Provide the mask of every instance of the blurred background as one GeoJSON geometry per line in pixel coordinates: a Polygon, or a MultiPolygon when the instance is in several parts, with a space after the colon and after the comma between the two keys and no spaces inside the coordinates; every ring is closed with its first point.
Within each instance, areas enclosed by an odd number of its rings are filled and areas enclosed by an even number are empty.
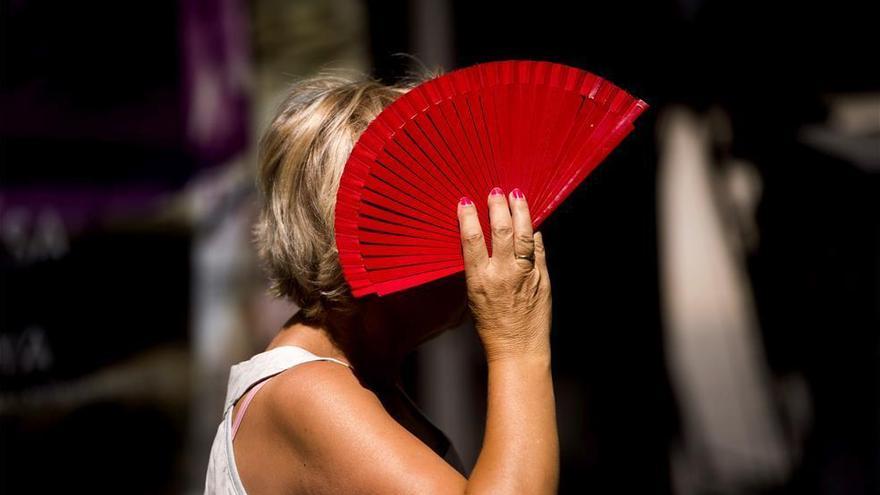
{"type": "MultiPolygon", "coordinates": [[[[490,60],[525,58],[567,63],[606,77],[652,104],[635,131],[543,226],[554,288],[554,361],[562,455],[561,493],[758,494],[880,494],[880,43],[879,2],[830,1],[796,2],[693,0],[545,1],[534,3],[446,0],[224,0],[52,2],[0,0],[0,494],[86,490],[96,493],[202,493],[209,448],[219,422],[229,367],[259,351],[296,308],[269,298],[249,238],[255,211],[254,163],[257,140],[290,82],[326,67],[354,68],[392,82],[423,66],[448,70],[490,60]]],[[[419,405],[453,440],[469,468],[478,455],[484,419],[485,371],[473,329],[461,327],[425,345],[406,364],[405,385],[419,405]]]]}

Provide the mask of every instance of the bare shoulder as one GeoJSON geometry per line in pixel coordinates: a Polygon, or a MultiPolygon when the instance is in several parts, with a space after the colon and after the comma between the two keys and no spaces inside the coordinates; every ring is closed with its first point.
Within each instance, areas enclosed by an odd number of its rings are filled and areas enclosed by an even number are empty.
{"type": "Polygon", "coordinates": [[[294,439],[311,441],[317,427],[327,426],[328,421],[341,414],[356,410],[369,414],[378,414],[386,412],[375,394],[361,384],[351,369],[337,363],[325,361],[315,361],[298,365],[282,373],[276,377],[268,398],[268,412],[272,420],[294,439]]]}
{"type": "Polygon", "coordinates": [[[465,479],[428,447],[390,417],[375,394],[361,384],[351,370],[337,363],[319,361],[299,365],[276,376],[266,398],[268,419],[307,470],[310,481],[309,489],[316,492],[377,493],[454,493],[464,486],[465,479]]]}

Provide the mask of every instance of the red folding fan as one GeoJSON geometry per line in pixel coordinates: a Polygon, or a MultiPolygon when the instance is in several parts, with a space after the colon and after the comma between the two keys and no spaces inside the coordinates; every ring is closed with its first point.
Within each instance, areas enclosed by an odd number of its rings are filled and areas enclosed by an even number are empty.
{"type": "Polygon", "coordinates": [[[519,187],[528,201],[536,228],[633,129],[632,123],[648,105],[602,78],[581,70],[555,63],[524,61],[486,63],[455,71],[415,87],[386,108],[365,130],[354,147],[341,178],[335,212],[336,241],[343,272],[356,298],[373,293],[382,295],[420,285],[463,270],[457,214],[458,198],[466,195],[474,200],[488,241],[490,224],[485,199],[492,188],[499,186],[506,192],[519,187]]]}

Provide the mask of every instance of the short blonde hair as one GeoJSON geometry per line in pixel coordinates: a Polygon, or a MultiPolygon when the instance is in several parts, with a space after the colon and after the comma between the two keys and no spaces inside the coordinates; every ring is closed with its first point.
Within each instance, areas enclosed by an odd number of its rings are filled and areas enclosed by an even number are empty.
{"type": "Polygon", "coordinates": [[[343,278],[334,236],[334,215],[336,196],[344,166],[358,137],[382,110],[411,87],[410,83],[392,86],[385,85],[361,75],[325,74],[294,83],[260,142],[257,179],[260,196],[260,213],[254,232],[258,251],[271,283],[270,291],[274,296],[288,298],[299,306],[304,317],[310,321],[322,322],[329,311],[350,307],[352,299],[349,287],[343,278]]]}

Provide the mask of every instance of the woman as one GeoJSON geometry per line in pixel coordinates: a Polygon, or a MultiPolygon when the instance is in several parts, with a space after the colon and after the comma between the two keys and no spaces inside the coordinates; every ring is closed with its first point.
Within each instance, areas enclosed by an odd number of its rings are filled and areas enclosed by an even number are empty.
{"type": "Polygon", "coordinates": [[[489,206],[493,255],[489,257],[474,203],[466,197],[448,207],[457,208],[465,267],[465,277],[452,277],[389,296],[353,300],[343,277],[336,252],[333,229],[334,199],[344,164],[359,134],[390,103],[409,88],[338,77],[321,77],[296,84],[261,141],[259,179],[263,202],[255,237],[277,295],[291,298],[300,308],[263,352],[232,368],[225,414],[212,449],[206,487],[207,493],[305,493],[448,494],[463,493],[512,494],[555,493],[558,481],[558,445],[550,363],[549,335],[551,312],[550,286],[541,235],[532,231],[527,200],[517,188],[506,193],[496,187],[485,200],[489,206]],[[488,388],[486,428],[481,452],[469,478],[463,477],[461,466],[444,435],[421,415],[398,387],[398,369],[404,356],[420,343],[459,323],[469,308],[488,360],[488,388]]]}

